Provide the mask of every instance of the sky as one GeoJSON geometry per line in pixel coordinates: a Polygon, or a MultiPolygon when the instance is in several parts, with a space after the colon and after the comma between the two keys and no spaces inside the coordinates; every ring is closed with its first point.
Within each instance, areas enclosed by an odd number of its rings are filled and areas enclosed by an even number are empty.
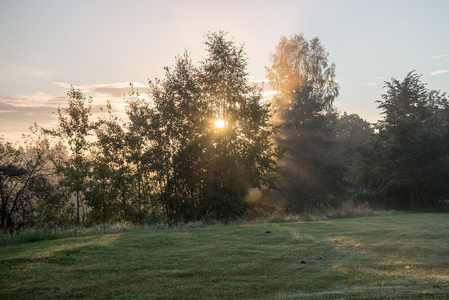
{"type": "Polygon", "coordinates": [[[208,0],[147,0],[79,0],[75,1],[45,0],[0,0],[0,134],[6,141],[17,142],[35,122],[45,128],[55,128],[57,124],[56,110],[66,105],[68,98],[66,94],[71,85],[94,99],[94,109],[104,105],[108,98],[117,110],[124,109],[123,96],[128,93],[130,81],[143,93],[147,91],[149,79],[164,78],[164,67],[173,65],[175,57],[187,50],[195,63],[205,56],[205,34],[224,30],[238,45],[243,44],[248,58],[248,70],[251,80],[263,80],[266,76],[265,66],[270,66],[269,56],[282,36],[303,33],[306,39],[319,38],[329,54],[329,61],[336,64],[337,79],[340,84],[340,94],[334,104],[340,112],[354,113],[373,123],[381,118],[376,102],[385,91],[384,84],[392,78],[402,79],[412,70],[422,76],[421,80],[431,89],[449,92],[449,1],[445,0],[272,0],[208,0]]]}

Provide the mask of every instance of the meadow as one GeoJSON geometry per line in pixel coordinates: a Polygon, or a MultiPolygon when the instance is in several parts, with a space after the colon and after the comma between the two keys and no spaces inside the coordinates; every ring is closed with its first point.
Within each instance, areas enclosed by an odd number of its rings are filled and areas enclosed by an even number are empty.
{"type": "Polygon", "coordinates": [[[161,229],[135,229],[114,233],[98,234],[16,244],[4,244],[0,246],[0,299],[259,299],[449,299],[449,213],[405,214],[381,214],[370,217],[302,222],[287,222],[232,225],[190,226],[161,229]]]}

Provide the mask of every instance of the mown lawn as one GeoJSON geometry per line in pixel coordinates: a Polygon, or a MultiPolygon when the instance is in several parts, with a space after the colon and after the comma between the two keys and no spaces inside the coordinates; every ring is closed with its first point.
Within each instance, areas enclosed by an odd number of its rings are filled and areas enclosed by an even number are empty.
{"type": "Polygon", "coordinates": [[[136,230],[115,234],[109,234],[0,246],[0,299],[51,299],[55,298],[72,299],[143,299],[147,298],[182,299],[239,299],[243,298],[298,299],[449,299],[449,214],[405,214],[309,222],[252,224],[248,225],[220,225],[197,228],[179,228],[156,230],[136,230]]]}

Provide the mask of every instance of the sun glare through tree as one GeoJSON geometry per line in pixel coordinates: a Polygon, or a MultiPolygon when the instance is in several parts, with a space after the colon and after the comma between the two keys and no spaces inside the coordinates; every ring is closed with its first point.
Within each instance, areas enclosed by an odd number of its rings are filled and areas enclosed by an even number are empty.
{"type": "Polygon", "coordinates": [[[214,121],[215,127],[218,128],[223,128],[225,125],[225,121],[221,119],[218,119],[214,121]]]}
{"type": "Polygon", "coordinates": [[[448,31],[449,0],[365,1],[344,0],[222,1],[201,0],[131,1],[122,0],[68,1],[0,1],[0,299],[154,299],[165,298],[284,299],[449,299],[449,46],[448,31]]]}

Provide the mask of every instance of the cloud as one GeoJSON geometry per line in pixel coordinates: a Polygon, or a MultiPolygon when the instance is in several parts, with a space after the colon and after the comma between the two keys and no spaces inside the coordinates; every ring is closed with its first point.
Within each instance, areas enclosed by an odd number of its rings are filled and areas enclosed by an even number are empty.
{"type": "Polygon", "coordinates": [[[5,109],[0,109],[0,114],[7,114],[16,112],[16,110],[9,109],[11,110],[5,109]]]}
{"type": "Polygon", "coordinates": [[[29,133],[29,128],[35,123],[46,128],[55,128],[58,122],[57,115],[53,113],[56,109],[52,107],[14,106],[3,102],[3,99],[0,99],[0,122],[1,126],[0,131],[0,136],[3,135],[6,141],[14,143],[20,141],[23,134],[29,133]]]}
{"type": "MultiPolygon", "coordinates": [[[[137,82],[118,82],[119,83],[99,84],[87,84],[74,86],[75,89],[79,89],[84,93],[95,98],[102,97],[100,98],[107,97],[118,97],[123,98],[123,96],[128,94],[130,90],[130,84],[132,83],[135,89],[140,90],[138,89],[146,88],[145,93],[149,89],[148,85],[137,82]]],[[[52,82],[55,84],[67,90],[70,89],[71,85],[67,83],[63,82],[52,82]]]]}
{"type": "Polygon", "coordinates": [[[433,72],[431,72],[431,76],[435,76],[440,75],[446,73],[448,73],[449,71],[449,70],[437,70],[433,72]]]}
{"type": "Polygon", "coordinates": [[[366,83],[362,86],[377,86],[377,83],[369,82],[370,83],[366,83]]]}
{"type": "Polygon", "coordinates": [[[439,55],[431,57],[433,59],[438,59],[442,58],[447,57],[449,56],[448,54],[441,54],[443,55],[439,55]]]}
{"type": "MultiPolygon", "coordinates": [[[[56,128],[58,121],[57,114],[56,114],[58,107],[63,108],[67,106],[68,100],[67,92],[61,91],[53,94],[45,93],[41,92],[0,96],[0,135],[4,135],[6,140],[14,142],[19,141],[23,133],[27,133],[29,128],[34,122],[46,128],[56,128]]],[[[111,102],[114,114],[122,118],[126,118],[124,96],[128,94],[130,90],[130,82],[118,82],[120,83],[84,85],[74,86],[76,89],[80,89],[87,96],[92,96],[93,100],[92,115],[90,120],[95,121],[101,114],[100,107],[104,107],[107,99],[111,102]]],[[[150,87],[147,85],[136,82],[132,84],[137,90],[140,89],[141,97],[147,97],[146,93],[150,87]]],[[[70,90],[71,85],[64,82],[52,82],[66,91],[70,90]]]]}
{"type": "Polygon", "coordinates": [[[17,95],[0,97],[0,105],[9,105],[13,107],[56,107],[66,102],[66,96],[36,92],[38,93],[26,94],[19,94],[17,95]]]}
{"type": "Polygon", "coordinates": [[[0,58],[0,66],[3,71],[11,77],[26,78],[30,78],[47,79],[50,74],[47,70],[44,70],[35,66],[24,64],[20,62],[16,62],[7,60],[3,58],[0,58]]]}

